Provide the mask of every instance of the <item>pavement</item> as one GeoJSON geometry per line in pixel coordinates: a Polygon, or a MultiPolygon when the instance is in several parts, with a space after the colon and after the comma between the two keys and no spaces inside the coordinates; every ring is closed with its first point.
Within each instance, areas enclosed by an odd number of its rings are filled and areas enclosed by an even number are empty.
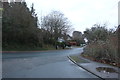
{"type": "Polygon", "coordinates": [[[115,80],[120,80],[120,68],[106,64],[100,63],[93,61],[87,59],[82,57],[81,55],[80,58],[81,59],[87,61],[87,62],[88,63],[84,62],[79,63],[77,62],[69,56],[67,57],[74,63],[80,67],[86,70],[96,76],[104,80],[114,79],[115,80]],[[104,67],[111,68],[117,71],[117,72],[112,73],[105,71],[104,70],[100,72],[95,69],[99,67],[104,67]]]}

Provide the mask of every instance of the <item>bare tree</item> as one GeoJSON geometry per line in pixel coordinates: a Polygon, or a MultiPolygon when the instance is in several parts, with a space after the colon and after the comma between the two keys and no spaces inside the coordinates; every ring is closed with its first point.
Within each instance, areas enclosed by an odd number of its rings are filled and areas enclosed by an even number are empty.
{"type": "Polygon", "coordinates": [[[68,18],[64,17],[64,14],[58,11],[52,11],[51,13],[46,16],[44,16],[41,22],[42,22],[41,25],[42,28],[50,32],[51,36],[51,38],[55,39],[56,40],[59,38],[57,37],[62,37],[63,34],[67,34],[68,33],[71,26],[70,22],[69,22],[68,18]]]}

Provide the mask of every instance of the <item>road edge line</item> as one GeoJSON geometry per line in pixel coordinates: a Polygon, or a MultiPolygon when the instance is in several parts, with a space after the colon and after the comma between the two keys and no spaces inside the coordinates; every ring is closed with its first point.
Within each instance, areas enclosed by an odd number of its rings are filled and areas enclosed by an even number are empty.
{"type": "Polygon", "coordinates": [[[82,68],[90,73],[91,73],[96,76],[103,80],[105,80],[105,79],[99,76],[92,72],[80,65],[74,60],[69,56],[67,56],[73,63],[82,68]]]}

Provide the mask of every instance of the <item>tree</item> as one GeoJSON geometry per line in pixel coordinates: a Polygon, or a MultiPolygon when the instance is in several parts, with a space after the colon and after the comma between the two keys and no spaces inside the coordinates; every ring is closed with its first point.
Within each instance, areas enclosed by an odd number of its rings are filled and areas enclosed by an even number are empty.
{"type": "Polygon", "coordinates": [[[107,63],[118,66],[119,68],[120,64],[119,66],[120,63],[119,60],[120,62],[119,48],[119,44],[118,46],[119,42],[119,31],[120,31],[119,27],[114,31],[110,29],[111,30],[107,30],[105,27],[105,26],[96,25],[90,29],[87,29],[84,33],[85,37],[89,40],[89,44],[84,48],[84,53],[89,56],[93,58],[98,61],[105,63],[107,63]]]}
{"type": "Polygon", "coordinates": [[[10,47],[20,45],[24,46],[23,45],[31,47],[40,46],[41,46],[42,42],[41,43],[42,39],[40,35],[41,31],[38,27],[37,24],[38,20],[37,19],[37,14],[35,14],[35,10],[33,5],[32,4],[31,10],[27,7],[26,2],[22,1],[20,2],[9,2],[11,3],[5,2],[3,4],[3,20],[2,24],[3,24],[2,30],[3,36],[2,35],[3,43],[3,48],[10,46],[12,46],[10,47]]]}
{"type": "Polygon", "coordinates": [[[62,35],[67,34],[71,26],[71,25],[67,18],[63,16],[65,15],[64,14],[58,11],[52,11],[51,13],[46,16],[44,16],[44,17],[41,22],[42,22],[41,25],[41,27],[47,31],[48,31],[48,32],[50,36],[49,38],[51,39],[55,39],[53,40],[57,41],[58,37],[62,37],[62,35]]]}
{"type": "Polygon", "coordinates": [[[88,42],[92,42],[100,40],[105,41],[106,40],[109,33],[109,32],[106,28],[105,29],[106,25],[102,25],[102,27],[100,24],[96,24],[90,29],[86,29],[86,31],[84,31],[84,36],[87,38],[88,42]]]}

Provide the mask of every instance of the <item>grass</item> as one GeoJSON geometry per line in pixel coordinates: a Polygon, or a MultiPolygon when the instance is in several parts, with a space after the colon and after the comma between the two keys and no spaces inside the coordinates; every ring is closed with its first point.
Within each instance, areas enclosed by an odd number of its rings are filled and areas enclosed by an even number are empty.
{"type": "Polygon", "coordinates": [[[4,48],[3,46],[2,51],[36,51],[49,50],[54,50],[56,49],[52,46],[48,46],[38,47],[32,47],[24,45],[19,45],[15,46],[8,46],[4,48]]]}
{"type": "Polygon", "coordinates": [[[75,61],[78,63],[88,63],[88,61],[82,59],[77,55],[78,56],[74,55],[69,56],[75,61]]]}
{"type": "MultiPolygon", "coordinates": [[[[51,45],[45,45],[41,47],[34,47],[36,46],[32,47],[24,45],[13,45],[15,46],[10,46],[4,47],[3,46],[2,51],[44,51],[51,50],[55,50],[57,49],[53,46],[51,45]]],[[[56,50],[64,50],[64,49],[60,48],[58,49],[56,50]]],[[[65,50],[66,49],[67,49],[66,47],[65,50]]],[[[70,48],[68,48],[68,49],[69,49],[70,48]]]]}

